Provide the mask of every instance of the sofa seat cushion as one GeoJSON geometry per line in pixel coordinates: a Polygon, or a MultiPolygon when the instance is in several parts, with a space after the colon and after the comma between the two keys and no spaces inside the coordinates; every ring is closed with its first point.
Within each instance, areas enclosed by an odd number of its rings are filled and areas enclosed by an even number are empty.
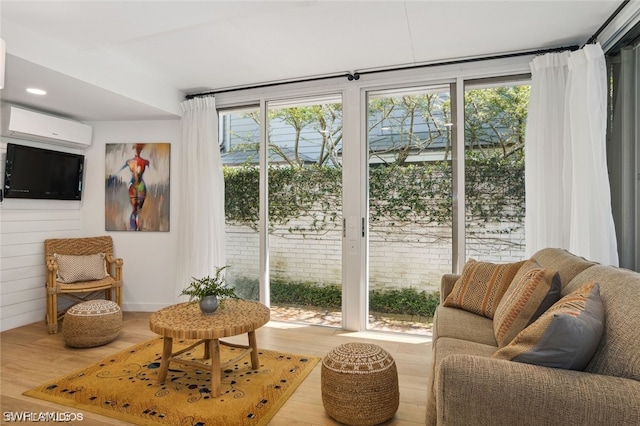
{"type": "Polygon", "coordinates": [[[444,302],[444,306],[458,308],[493,319],[495,310],[500,301],[519,270],[527,261],[504,264],[497,264],[469,259],[463,268],[462,274],[455,284],[453,289],[444,302]]]}
{"type": "Polygon", "coordinates": [[[442,337],[449,337],[492,346],[497,346],[493,325],[493,321],[485,317],[457,308],[447,307],[440,305],[436,310],[434,321],[433,336],[434,341],[442,337]]]}
{"type": "Polygon", "coordinates": [[[444,337],[442,337],[437,340],[436,346],[434,348],[433,361],[435,364],[435,370],[437,373],[439,362],[447,356],[454,354],[460,354],[473,355],[487,357],[491,357],[496,352],[497,348],[492,345],[488,345],[480,343],[465,341],[467,340],[444,337]]]}

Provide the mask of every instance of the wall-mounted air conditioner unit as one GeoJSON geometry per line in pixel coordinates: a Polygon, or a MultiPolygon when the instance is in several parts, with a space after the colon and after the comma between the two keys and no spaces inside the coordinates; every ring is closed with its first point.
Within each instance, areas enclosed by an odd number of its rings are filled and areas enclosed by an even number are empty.
{"type": "Polygon", "coordinates": [[[19,139],[45,142],[57,145],[74,147],[83,149],[91,145],[92,137],[92,127],[88,125],[75,121],[60,118],[12,106],[2,107],[2,135],[19,139]]]}

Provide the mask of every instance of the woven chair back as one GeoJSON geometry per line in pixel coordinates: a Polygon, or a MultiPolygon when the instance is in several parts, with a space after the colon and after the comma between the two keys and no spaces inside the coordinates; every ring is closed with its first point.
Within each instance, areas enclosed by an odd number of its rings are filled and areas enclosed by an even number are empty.
{"type": "Polygon", "coordinates": [[[113,254],[113,242],[111,236],[101,236],[97,237],[72,238],[52,239],[48,239],[44,241],[45,251],[45,258],[54,254],[54,253],[66,255],[88,255],[102,253],[109,254],[113,254]]]}

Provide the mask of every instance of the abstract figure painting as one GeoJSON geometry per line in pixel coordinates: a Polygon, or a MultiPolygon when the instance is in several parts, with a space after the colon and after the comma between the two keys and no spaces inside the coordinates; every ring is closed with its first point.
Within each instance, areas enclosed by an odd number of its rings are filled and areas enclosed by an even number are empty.
{"type": "Polygon", "coordinates": [[[131,143],[129,144],[106,144],[105,206],[105,226],[107,231],[145,231],[168,232],[170,227],[170,143],[131,143]]]}

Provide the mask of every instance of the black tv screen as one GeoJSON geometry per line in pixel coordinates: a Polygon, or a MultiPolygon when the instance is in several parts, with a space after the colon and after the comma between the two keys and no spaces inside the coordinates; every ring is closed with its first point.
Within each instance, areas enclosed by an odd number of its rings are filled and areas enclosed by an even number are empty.
{"type": "Polygon", "coordinates": [[[50,150],[8,143],[7,148],[5,169],[4,194],[6,198],[48,199],[67,200],[80,200],[82,192],[84,164],[84,155],[50,150]]]}

